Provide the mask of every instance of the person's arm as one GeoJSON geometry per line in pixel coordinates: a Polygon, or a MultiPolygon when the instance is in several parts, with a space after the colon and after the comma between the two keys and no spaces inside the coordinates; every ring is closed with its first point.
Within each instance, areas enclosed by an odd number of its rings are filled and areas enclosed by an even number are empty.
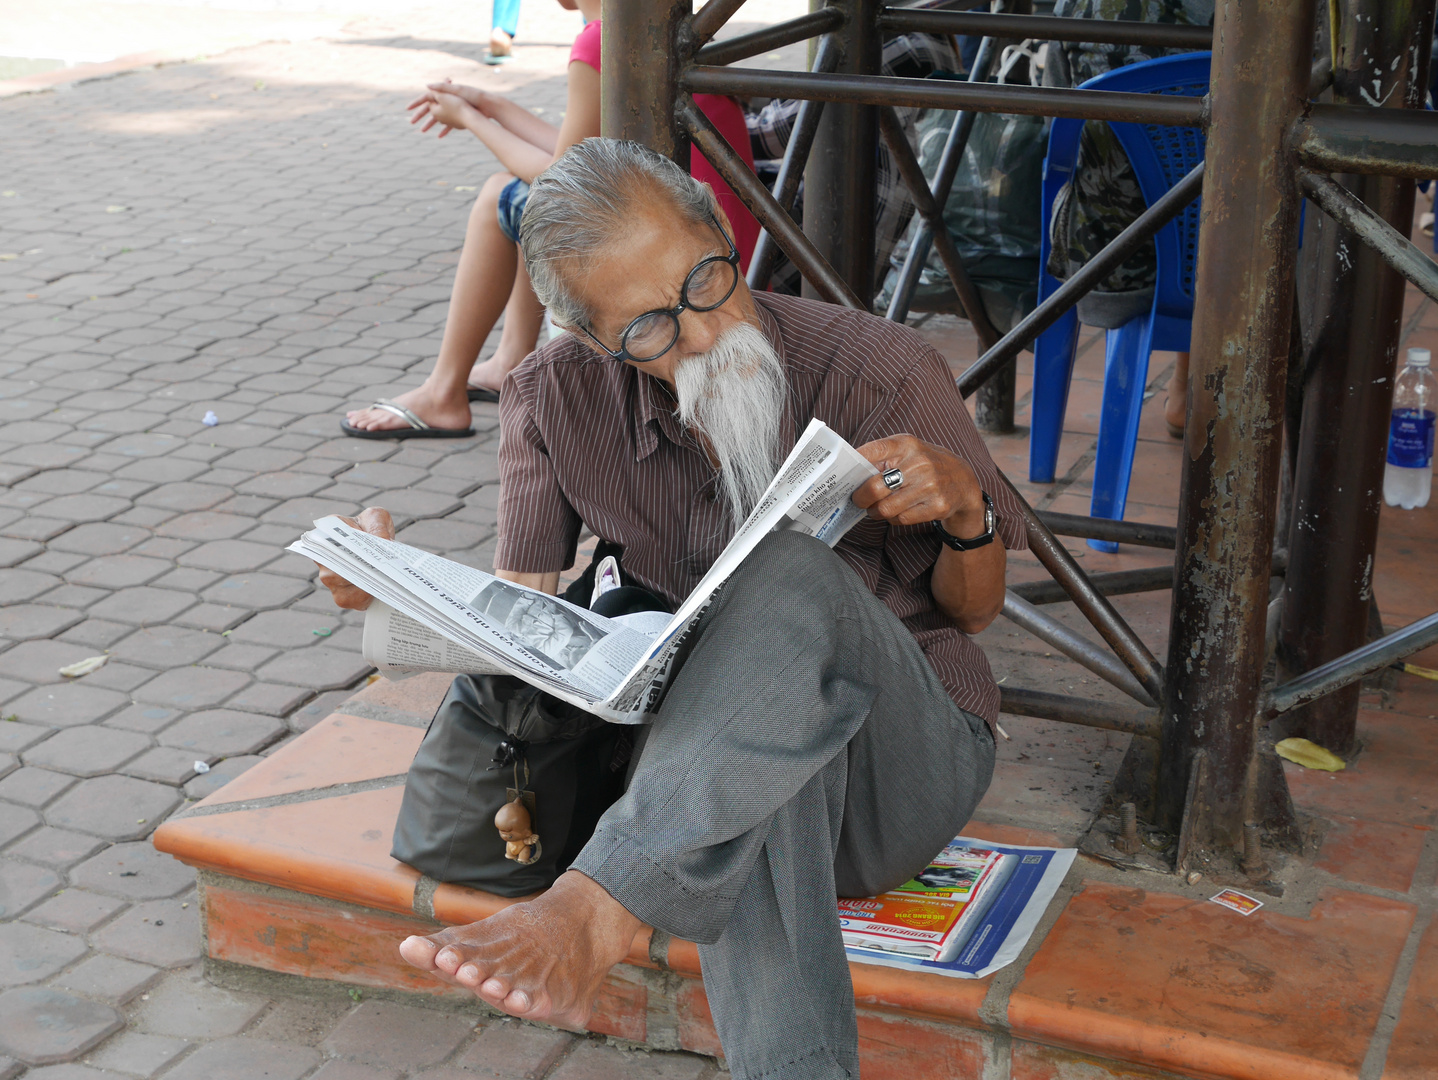
{"type": "Polygon", "coordinates": [[[497,569],[493,572],[498,578],[552,595],[557,595],[560,576],[560,571],[552,571],[544,573],[527,573],[497,569]]]}
{"type": "Polygon", "coordinates": [[[1027,547],[1022,508],[1000,474],[959,393],[946,360],[912,331],[890,324],[882,324],[870,346],[905,361],[902,382],[886,387],[880,404],[854,434],[853,443],[881,470],[897,467],[903,472],[903,484],[892,494],[877,476],[861,488],[854,501],[890,524],[883,542],[884,557],[900,580],[913,584],[925,577],[937,608],[951,617],[966,634],[983,630],[1003,608],[1006,553],[1027,547]],[[930,522],[939,520],[950,535],[968,540],[983,533],[983,494],[991,496],[996,510],[995,541],[966,553],[952,550],[935,533],[930,522]]]}
{"type": "Polygon", "coordinates": [[[506,170],[529,183],[570,146],[584,139],[599,136],[599,74],[582,61],[569,64],[567,107],[564,119],[554,138],[552,150],[542,149],[486,115],[456,93],[431,90],[415,104],[414,123],[425,121],[422,131],[436,124],[445,125],[440,138],[454,128],[464,128],[480,139],[495,155],[506,170]]]}
{"type": "MultiPolygon", "coordinates": [[[[320,566],[319,583],[330,590],[335,604],[343,609],[366,610],[372,602],[373,597],[331,570],[320,566]]],[[[387,539],[394,539],[395,531],[390,512],[380,507],[368,507],[356,518],[340,518],[353,528],[387,539]]],[[[557,594],[560,575],[559,571],[543,573],[524,573],[497,569],[493,572],[499,578],[553,595],[557,594]]]]}
{"type": "Polygon", "coordinates": [[[588,138],[600,137],[600,73],[587,63],[576,61],[568,64],[566,110],[555,141],[553,155],[556,159],[572,146],[588,138]]]}
{"type": "Polygon", "coordinates": [[[462,98],[492,120],[531,144],[553,155],[559,129],[533,112],[503,96],[460,84],[456,84],[447,79],[440,83],[428,84],[429,91],[452,93],[462,98]]]}
{"type": "MultiPolygon", "coordinates": [[[[901,486],[891,491],[879,476],[872,477],[852,496],[855,504],[893,525],[910,526],[939,521],[950,534],[967,540],[984,532],[985,505],[978,476],[966,461],[941,446],[929,444],[912,435],[904,434],[869,442],[857,449],[881,471],[898,468],[904,477],[901,486]]],[[[962,553],[944,545],[933,567],[930,586],[936,604],[968,635],[984,630],[1002,610],[1005,590],[1006,547],[998,534],[990,544],[962,553]]]]}

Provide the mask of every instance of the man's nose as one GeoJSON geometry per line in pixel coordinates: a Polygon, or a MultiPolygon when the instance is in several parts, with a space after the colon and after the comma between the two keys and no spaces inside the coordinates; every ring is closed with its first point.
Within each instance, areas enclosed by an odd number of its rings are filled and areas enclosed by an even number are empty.
{"type": "Polygon", "coordinates": [[[678,315],[680,331],[676,346],[683,355],[701,354],[710,350],[729,324],[729,318],[725,312],[726,305],[715,310],[704,312],[689,309],[678,315]]]}

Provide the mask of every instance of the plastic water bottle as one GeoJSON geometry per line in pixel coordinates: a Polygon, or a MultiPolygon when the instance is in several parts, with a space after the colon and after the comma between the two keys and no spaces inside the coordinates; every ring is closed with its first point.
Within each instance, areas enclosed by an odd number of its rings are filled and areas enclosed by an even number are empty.
{"type": "Polygon", "coordinates": [[[1407,353],[1407,363],[1395,382],[1383,491],[1386,504],[1407,509],[1421,508],[1428,503],[1431,491],[1435,425],[1435,400],[1438,396],[1438,386],[1430,369],[1430,351],[1422,348],[1410,348],[1407,353]]]}

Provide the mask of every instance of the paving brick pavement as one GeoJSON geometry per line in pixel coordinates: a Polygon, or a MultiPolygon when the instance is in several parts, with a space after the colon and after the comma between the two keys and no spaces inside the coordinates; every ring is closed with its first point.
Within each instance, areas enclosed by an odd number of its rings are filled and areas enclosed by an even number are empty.
{"type": "MultiPolygon", "coordinates": [[[[564,66],[577,15],[530,3],[516,62],[483,68],[484,15],[455,4],[358,12],[337,39],[271,44],[0,101],[0,145],[6,146],[0,227],[0,1079],[289,1077],[333,1080],[707,1077],[719,1067],[699,1056],[633,1053],[465,1009],[286,986],[261,992],[219,986],[205,977],[193,872],[150,848],[147,837],[177,807],[208,794],[314,723],[367,679],[356,615],[337,612],[312,581],[312,567],[281,549],[317,516],[377,503],[393,508],[404,540],[487,567],[495,531],[497,409],[478,404],[473,439],[410,443],[349,440],[337,432],[342,410],[417,383],[438,349],[457,251],[475,191],[496,163],[473,139],[438,142],[405,124],[404,105],[424,82],[448,76],[507,92],[557,121],[564,106],[564,66]],[[102,654],[107,665],[75,680],[58,668],[102,654]]],[[[804,10],[803,0],[751,0],[745,17],[765,22],[804,10]]]]}

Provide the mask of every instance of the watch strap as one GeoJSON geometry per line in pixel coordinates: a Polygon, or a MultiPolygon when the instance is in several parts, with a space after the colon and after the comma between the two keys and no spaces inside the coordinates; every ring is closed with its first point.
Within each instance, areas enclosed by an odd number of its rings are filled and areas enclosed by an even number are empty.
{"type": "Polygon", "coordinates": [[[933,529],[947,546],[956,551],[968,551],[987,545],[995,539],[996,513],[994,504],[990,496],[985,492],[981,492],[985,509],[985,532],[973,538],[961,538],[953,536],[943,526],[942,522],[937,520],[932,522],[933,529]]]}

